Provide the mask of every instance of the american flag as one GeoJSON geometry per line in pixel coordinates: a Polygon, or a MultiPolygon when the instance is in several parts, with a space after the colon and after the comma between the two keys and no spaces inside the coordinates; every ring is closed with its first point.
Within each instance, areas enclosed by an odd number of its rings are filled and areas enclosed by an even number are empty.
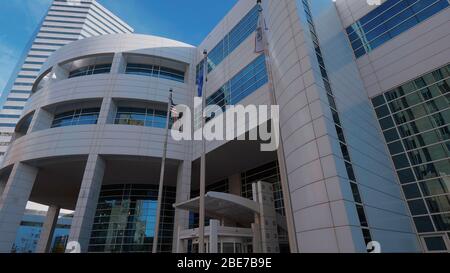
{"type": "Polygon", "coordinates": [[[172,117],[176,120],[179,116],[179,114],[177,110],[176,109],[176,105],[173,100],[172,96],[171,95],[170,102],[170,112],[172,117]]]}

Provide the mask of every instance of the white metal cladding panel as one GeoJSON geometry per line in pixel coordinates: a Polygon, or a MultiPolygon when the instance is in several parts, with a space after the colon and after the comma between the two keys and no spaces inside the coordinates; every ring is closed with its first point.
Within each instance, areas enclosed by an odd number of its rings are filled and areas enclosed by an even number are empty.
{"type": "MultiPolygon", "coordinates": [[[[60,156],[79,155],[94,153],[117,155],[133,155],[142,156],[161,157],[163,152],[164,133],[164,129],[134,126],[116,125],[84,125],[80,126],[76,126],[56,128],[38,131],[18,139],[13,143],[13,147],[6,157],[4,162],[6,166],[15,162],[20,161],[60,156]]],[[[170,139],[168,149],[168,158],[183,160],[185,157],[185,146],[183,142],[176,142],[170,139]]]]}
{"type": "Polygon", "coordinates": [[[97,37],[93,37],[74,42],[69,44],[52,54],[48,61],[44,66],[43,70],[45,70],[57,63],[87,55],[120,52],[131,52],[135,54],[142,54],[158,56],[183,62],[187,64],[191,63],[196,50],[193,46],[187,44],[164,38],[153,36],[130,34],[115,34],[97,37]]]}
{"type": "Polygon", "coordinates": [[[107,75],[94,75],[63,80],[51,84],[47,87],[40,90],[31,96],[24,110],[25,115],[39,108],[63,102],[109,97],[121,99],[152,101],[166,103],[169,89],[173,87],[174,93],[174,101],[178,104],[183,104],[190,105],[192,97],[190,93],[192,89],[188,84],[179,83],[164,79],[148,78],[150,77],[119,74],[109,74],[107,75]]]}
{"type": "Polygon", "coordinates": [[[448,8],[402,34],[384,44],[365,56],[361,57],[357,61],[364,83],[370,97],[374,97],[408,81],[418,77],[450,62],[450,8],[448,8]]]}
{"type": "MultiPolygon", "coordinates": [[[[336,0],[336,6],[343,24],[345,28],[346,27],[352,24],[377,7],[376,5],[369,5],[366,0],[336,0]]],[[[380,0],[382,4],[385,0],[380,0]]]]}

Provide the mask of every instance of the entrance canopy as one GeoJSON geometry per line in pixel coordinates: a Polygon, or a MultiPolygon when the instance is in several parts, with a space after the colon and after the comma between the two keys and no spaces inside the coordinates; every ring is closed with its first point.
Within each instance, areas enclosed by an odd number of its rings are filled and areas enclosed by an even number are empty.
{"type": "MultiPolygon", "coordinates": [[[[259,213],[259,207],[257,202],[241,197],[236,195],[218,192],[208,192],[205,196],[205,212],[206,216],[217,219],[227,219],[243,225],[249,225],[255,221],[255,213],[259,213]]],[[[174,204],[174,208],[188,211],[198,213],[199,209],[200,197],[192,199],[178,204],[174,204]]]]}

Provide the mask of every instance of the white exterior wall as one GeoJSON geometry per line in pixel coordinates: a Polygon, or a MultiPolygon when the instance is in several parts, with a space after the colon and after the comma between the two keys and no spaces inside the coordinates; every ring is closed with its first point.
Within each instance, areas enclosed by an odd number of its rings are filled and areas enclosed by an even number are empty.
{"type": "MultiPolygon", "coordinates": [[[[358,67],[366,89],[370,98],[374,97],[413,79],[417,78],[446,64],[450,61],[450,9],[447,8],[435,15],[398,36],[356,60],[358,67]]],[[[344,29],[377,7],[367,5],[364,1],[354,0],[337,0],[336,4],[344,29]]]]}
{"type": "MultiPolygon", "coordinates": [[[[370,229],[374,240],[378,241],[383,245],[385,250],[393,252],[418,251],[420,247],[410,215],[403,196],[388,152],[379,125],[359,74],[358,68],[354,61],[353,53],[342,25],[339,24],[339,18],[334,5],[325,0],[315,0],[310,2],[327,69],[346,138],[356,177],[365,207],[370,229]]],[[[342,159],[338,139],[331,134],[332,151],[338,158],[342,159]]],[[[318,64],[315,60],[313,67],[318,70],[318,64]]],[[[345,173],[345,167],[340,165],[341,172],[345,173]]],[[[327,105],[326,100],[321,102],[323,106],[327,105]]],[[[327,119],[332,122],[330,115],[327,119]]],[[[350,201],[345,197],[345,202],[350,201]]]]}
{"type": "MultiPolygon", "coordinates": [[[[145,127],[114,125],[104,117],[100,117],[98,125],[78,126],[55,128],[39,128],[18,139],[13,143],[10,152],[5,156],[4,167],[20,161],[58,156],[97,154],[129,155],[162,157],[164,129],[145,127]]],[[[191,105],[195,71],[186,72],[186,83],[181,83],[169,80],[133,75],[128,75],[112,71],[110,74],[93,75],[81,78],[61,79],[52,82],[31,96],[24,110],[24,117],[46,107],[63,103],[97,100],[103,101],[101,113],[109,113],[112,105],[106,102],[116,99],[123,99],[167,103],[169,88],[174,89],[174,101],[178,104],[191,105]]],[[[104,37],[95,37],[78,41],[66,46],[52,55],[41,71],[47,71],[52,67],[78,57],[104,53],[112,53],[116,56],[115,63],[121,62],[122,53],[141,54],[168,58],[188,64],[193,63],[196,51],[192,46],[171,40],[158,37],[128,34],[120,34],[104,37]]],[[[191,158],[190,150],[183,142],[176,142],[170,138],[168,157],[182,161],[191,158]]],[[[35,119],[40,115],[35,115],[35,119]]]]}

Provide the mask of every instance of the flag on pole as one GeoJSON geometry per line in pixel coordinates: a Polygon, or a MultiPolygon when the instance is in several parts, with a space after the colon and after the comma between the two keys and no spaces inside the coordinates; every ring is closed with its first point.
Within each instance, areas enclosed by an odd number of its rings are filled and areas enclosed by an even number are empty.
{"type": "Polygon", "coordinates": [[[204,70],[205,60],[203,60],[200,66],[202,67],[199,69],[196,81],[196,83],[198,87],[198,97],[202,97],[203,92],[204,78],[204,70]]]}
{"type": "Polygon", "coordinates": [[[162,160],[161,167],[159,184],[158,191],[158,198],[156,216],[156,222],[155,226],[153,244],[152,249],[152,253],[157,253],[158,250],[159,230],[161,219],[161,213],[164,183],[165,170],[165,166],[167,155],[168,140],[170,123],[170,114],[174,108],[173,97],[173,91],[174,90],[170,89],[169,94],[169,99],[167,107],[166,129],[162,160]]]}
{"type": "Polygon", "coordinates": [[[257,26],[256,30],[255,45],[255,53],[260,53],[264,52],[266,44],[266,26],[262,11],[262,7],[259,3],[259,14],[257,26]]]}
{"type": "Polygon", "coordinates": [[[173,98],[171,95],[170,100],[170,112],[172,117],[176,120],[179,116],[179,114],[176,108],[177,105],[174,103],[173,98]]]}

